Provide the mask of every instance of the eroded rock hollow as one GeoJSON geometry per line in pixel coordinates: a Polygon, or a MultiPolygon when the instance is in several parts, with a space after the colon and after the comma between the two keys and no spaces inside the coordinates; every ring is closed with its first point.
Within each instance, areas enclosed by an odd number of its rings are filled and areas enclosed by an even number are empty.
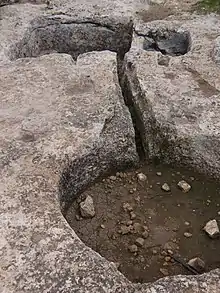
{"type": "Polygon", "coordinates": [[[218,178],[220,173],[219,152],[219,82],[220,70],[218,64],[219,43],[217,38],[220,22],[216,16],[203,16],[187,14],[179,20],[172,18],[144,23],[139,12],[144,10],[146,14],[150,5],[144,1],[76,1],[4,1],[0,2],[0,75],[1,107],[0,111],[1,131],[1,201],[0,209],[1,227],[0,292],[157,292],[220,292],[219,270],[197,276],[182,276],[168,277],[151,284],[132,284],[117,269],[115,264],[109,262],[84,244],[70,227],[63,216],[66,208],[80,193],[97,179],[113,170],[118,170],[137,164],[142,155],[150,160],[155,158],[165,162],[186,165],[218,178]]]}

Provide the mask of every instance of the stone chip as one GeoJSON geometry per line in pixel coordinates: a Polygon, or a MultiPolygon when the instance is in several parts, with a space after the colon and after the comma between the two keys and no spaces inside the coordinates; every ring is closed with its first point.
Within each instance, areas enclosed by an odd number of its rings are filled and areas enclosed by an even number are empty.
{"type": "Polygon", "coordinates": [[[208,235],[210,238],[215,239],[213,238],[218,238],[220,235],[220,233],[217,221],[214,219],[209,221],[208,221],[203,229],[204,229],[204,230],[208,235]]]}
{"type": "Polygon", "coordinates": [[[80,205],[80,212],[82,217],[85,218],[91,218],[95,216],[95,209],[93,201],[93,198],[89,195],[88,195],[85,200],[86,201],[81,202],[80,205]]]}

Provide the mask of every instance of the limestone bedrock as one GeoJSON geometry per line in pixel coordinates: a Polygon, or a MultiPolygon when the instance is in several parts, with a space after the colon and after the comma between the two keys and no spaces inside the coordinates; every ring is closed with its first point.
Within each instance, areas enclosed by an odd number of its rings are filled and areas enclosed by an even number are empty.
{"type": "MultiPolygon", "coordinates": [[[[117,267],[86,246],[69,226],[62,213],[71,201],[85,188],[101,175],[112,169],[120,169],[138,163],[138,155],[136,150],[134,126],[128,109],[125,105],[118,79],[117,54],[121,57],[129,51],[132,38],[133,21],[138,10],[148,8],[146,1],[98,1],[57,1],[16,1],[2,0],[0,4],[0,95],[1,99],[0,118],[1,125],[0,138],[1,153],[0,158],[1,169],[0,208],[0,292],[6,293],[81,292],[144,292],[148,293],[183,292],[220,292],[220,271],[216,270],[200,276],[181,276],[167,277],[151,284],[132,284],[118,271],[117,267]]],[[[214,18],[198,18],[190,22],[200,26],[195,34],[191,34],[192,42],[196,56],[200,56],[199,46],[200,30],[209,33],[207,23],[211,21],[210,30],[212,38],[219,21],[214,18]]],[[[218,73],[217,64],[217,42],[213,42],[212,55],[204,55],[205,60],[213,59],[212,67],[207,68],[212,75],[209,81],[211,88],[218,92],[218,84],[215,79],[218,73]]],[[[157,54],[145,51],[142,47],[140,57],[151,65],[155,75],[154,82],[164,84],[160,79],[164,73],[160,67],[155,65],[157,54]]],[[[180,78],[177,84],[182,82],[183,76],[187,87],[194,69],[187,73],[182,74],[182,68],[178,62],[184,57],[178,57],[170,62],[179,69],[180,78]]],[[[213,101],[212,94],[206,101],[210,119],[215,116],[219,93],[216,93],[216,105],[210,106],[213,101]]],[[[211,44],[205,36],[200,42],[206,42],[201,50],[211,50],[211,44]]],[[[189,87],[193,97],[196,90],[197,79],[189,87]]],[[[146,76],[141,83],[153,81],[146,76]]],[[[204,95],[198,90],[199,97],[204,101],[204,95]]],[[[214,171],[218,170],[217,161],[213,166],[214,171]]],[[[202,67],[202,62],[196,62],[197,66],[202,67]]],[[[207,150],[211,152],[210,143],[207,150]]],[[[128,78],[130,73],[125,71],[128,78]]]]}

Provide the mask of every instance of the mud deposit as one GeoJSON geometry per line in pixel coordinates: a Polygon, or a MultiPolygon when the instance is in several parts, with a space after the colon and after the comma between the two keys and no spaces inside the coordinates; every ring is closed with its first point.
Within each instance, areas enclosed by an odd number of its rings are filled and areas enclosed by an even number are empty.
{"type": "Polygon", "coordinates": [[[66,215],[66,219],[84,243],[99,253],[108,260],[116,263],[120,271],[130,280],[134,282],[146,282],[153,281],[166,275],[191,274],[188,270],[174,260],[171,255],[176,256],[187,263],[191,258],[200,257],[205,263],[205,272],[220,266],[220,239],[211,239],[202,229],[208,221],[214,219],[220,222],[220,185],[214,181],[190,171],[175,169],[165,166],[154,166],[145,164],[137,170],[130,170],[124,173],[118,173],[97,183],[84,192],[70,207],[66,215]],[[89,195],[94,199],[95,217],[87,219],[80,216],[79,203],[89,195]],[[190,192],[184,193],[177,185],[180,180],[185,180],[191,187],[190,192]],[[146,174],[146,180],[138,180],[138,173],[146,174]],[[170,191],[163,191],[162,187],[164,183],[168,184],[170,191]],[[144,239],[143,243],[137,243],[138,238],[144,239]],[[132,248],[137,251],[131,252],[132,248]]]}

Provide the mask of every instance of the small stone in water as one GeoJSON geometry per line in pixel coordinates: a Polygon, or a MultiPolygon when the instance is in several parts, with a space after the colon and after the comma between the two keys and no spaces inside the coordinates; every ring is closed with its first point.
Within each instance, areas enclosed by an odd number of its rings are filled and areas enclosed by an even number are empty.
{"type": "Polygon", "coordinates": [[[142,181],[146,181],[147,180],[147,176],[146,175],[142,173],[138,173],[137,176],[138,180],[144,182],[142,181]]]}
{"type": "Polygon", "coordinates": [[[168,184],[166,183],[164,183],[161,188],[163,188],[161,189],[167,192],[171,191],[170,190],[170,188],[168,184]]]}
{"type": "Polygon", "coordinates": [[[162,173],[161,172],[157,172],[156,175],[158,176],[162,176],[162,173]]]}
{"type": "Polygon", "coordinates": [[[181,180],[181,182],[180,180],[178,184],[177,184],[180,189],[185,193],[187,193],[191,188],[191,187],[185,180],[181,180]]]}
{"type": "Polygon", "coordinates": [[[102,224],[99,226],[103,229],[105,229],[105,225],[103,224],[102,224]]]}
{"type": "Polygon", "coordinates": [[[190,223],[186,221],[184,224],[187,226],[191,225],[190,224],[190,223]]]}

